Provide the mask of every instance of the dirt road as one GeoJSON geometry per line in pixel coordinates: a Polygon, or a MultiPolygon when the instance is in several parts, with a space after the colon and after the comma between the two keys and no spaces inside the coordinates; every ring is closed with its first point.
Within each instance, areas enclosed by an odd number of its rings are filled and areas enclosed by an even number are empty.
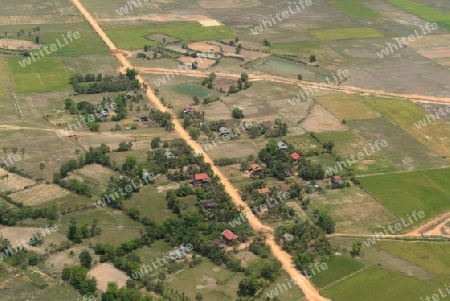
{"type": "MultiPolygon", "coordinates": [[[[322,297],[317,290],[293,265],[291,256],[282,250],[280,246],[275,243],[273,234],[274,230],[272,228],[262,225],[260,221],[255,217],[245,202],[243,202],[237,191],[229,181],[215,165],[211,159],[196,142],[191,139],[189,135],[184,129],[174,113],[162,105],[162,104],[150,88],[147,88],[147,95],[153,105],[159,110],[171,113],[174,117],[175,132],[191,146],[198,153],[202,154],[206,162],[210,163],[214,172],[220,179],[224,185],[226,191],[231,197],[237,207],[241,206],[244,207],[250,224],[255,231],[261,231],[265,233],[268,238],[267,242],[276,258],[281,262],[283,268],[298,285],[305,295],[306,299],[310,301],[316,301],[329,300],[322,297]]],[[[107,35],[100,27],[96,21],[78,0],[71,0],[73,3],[84,16],[108,47],[112,50],[117,49],[107,35]]],[[[133,68],[129,61],[119,53],[114,54],[125,68],[133,68]]],[[[145,83],[144,79],[140,76],[137,78],[143,83],[145,83]]]]}
{"type": "MultiPolygon", "coordinates": [[[[414,94],[401,94],[389,92],[381,90],[372,90],[349,86],[343,86],[331,85],[324,83],[305,81],[301,81],[291,78],[287,78],[271,75],[262,75],[248,74],[251,81],[266,81],[298,85],[307,90],[318,86],[323,90],[332,90],[347,93],[363,93],[395,98],[402,98],[409,99],[416,102],[450,104],[450,98],[437,97],[414,94]]],[[[167,73],[174,72],[173,69],[141,67],[136,68],[140,73],[157,74],[164,75],[167,73]]],[[[184,76],[195,77],[207,77],[210,72],[205,72],[197,70],[183,70],[180,74],[184,76]]],[[[216,72],[217,77],[233,79],[240,78],[240,74],[227,73],[221,72],[216,72]]]]}

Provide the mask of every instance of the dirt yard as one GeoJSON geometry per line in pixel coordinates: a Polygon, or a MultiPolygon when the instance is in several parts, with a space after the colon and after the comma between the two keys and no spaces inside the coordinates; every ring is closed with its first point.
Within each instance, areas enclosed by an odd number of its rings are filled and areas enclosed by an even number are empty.
{"type": "MultiPolygon", "coordinates": [[[[9,39],[3,38],[0,41],[0,45],[3,49],[18,50],[22,49],[22,45],[24,49],[31,49],[31,50],[35,49],[39,49],[39,45],[29,41],[25,41],[13,39],[7,38],[9,39]]],[[[1,20],[0,23],[1,25],[1,20]]]]}
{"type": "Polygon", "coordinates": [[[128,279],[130,279],[125,273],[115,268],[112,264],[108,263],[102,263],[91,270],[87,275],[95,277],[98,281],[97,288],[105,292],[107,288],[107,283],[114,281],[118,283],[118,288],[125,286],[128,279]]]}
{"type": "Polygon", "coordinates": [[[221,51],[220,47],[216,45],[212,45],[211,43],[207,42],[194,42],[189,44],[188,43],[188,47],[193,50],[200,51],[204,52],[203,51],[207,52],[212,50],[212,51],[216,52],[220,52],[221,51]]]}
{"type": "MultiPolygon", "coordinates": [[[[199,70],[200,69],[206,69],[210,67],[211,67],[211,65],[215,63],[215,60],[203,58],[202,59],[198,58],[195,59],[195,61],[197,61],[199,70]]],[[[185,57],[183,56],[178,59],[182,64],[187,65],[191,65],[192,63],[192,59],[189,57],[185,57]]]]}

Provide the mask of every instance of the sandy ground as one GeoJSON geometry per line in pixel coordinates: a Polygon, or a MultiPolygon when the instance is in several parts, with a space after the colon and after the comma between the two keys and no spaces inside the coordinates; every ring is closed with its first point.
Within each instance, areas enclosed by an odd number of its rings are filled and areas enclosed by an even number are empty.
{"type": "MultiPolygon", "coordinates": [[[[22,239],[26,241],[27,241],[32,237],[34,237],[34,233],[37,232],[42,232],[42,228],[34,228],[11,227],[7,227],[5,228],[1,228],[0,231],[4,239],[6,238],[7,239],[11,242],[12,246],[16,246],[20,243],[22,239]]],[[[44,232],[46,236],[51,235],[52,232],[48,233],[48,232],[44,230],[44,232]]]]}
{"type": "Polygon", "coordinates": [[[102,263],[89,271],[88,275],[95,277],[98,281],[97,288],[102,291],[106,292],[108,282],[112,282],[114,281],[118,283],[118,288],[125,286],[128,279],[130,279],[125,273],[117,269],[110,263],[102,263]]]}
{"type": "Polygon", "coordinates": [[[210,44],[211,43],[205,42],[194,42],[189,44],[188,43],[188,47],[193,50],[202,51],[202,52],[204,51],[208,52],[209,51],[220,52],[221,50],[219,46],[210,44]]]}
{"type": "MultiPolygon", "coordinates": [[[[215,60],[203,58],[202,59],[198,58],[194,58],[182,56],[178,59],[182,64],[191,66],[193,60],[197,62],[198,64],[198,68],[202,69],[206,69],[210,67],[211,65],[215,63],[215,60]]],[[[183,74],[182,70],[181,73],[182,74],[183,74]]]]}

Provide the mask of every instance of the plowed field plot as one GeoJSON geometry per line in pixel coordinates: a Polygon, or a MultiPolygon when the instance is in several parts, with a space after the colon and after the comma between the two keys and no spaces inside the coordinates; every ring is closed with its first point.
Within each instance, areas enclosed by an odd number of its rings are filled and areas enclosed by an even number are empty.
{"type": "Polygon", "coordinates": [[[96,267],[91,270],[87,275],[94,277],[98,280],[98,286],[97,284],[98,289],[103,290],[101,291],[106,291],[108,282],[117,282],[119,288],[125,286],[126,282],[129,278],[125,273],[115,268],[112,264],[108,263],[102,263],[96,267]]]}
{"type": "Polygon", "coordinates": [[[8,177],[0,181],[0,190],[2,191],[6,190],[11,191],[16,191],[24,189],[25,186],[29,186],[35,184],[35,182],[34,181],[17,175],[13,173],[8,172],[2,169],[0,169],[0,176],[2,176],[8,174],[8,177]]]}
{"type": "Polygon", "coordinates": [[[43,184],[40,185],[37,185],[30,188],[31,189],[26,189],[16,193],[11,194],[10,196],[14,201],[22,203],[27,206],[34,206],[42,204],[66,196],[70,192],[56,185],[52,184],[49,185],[43,184]]]}

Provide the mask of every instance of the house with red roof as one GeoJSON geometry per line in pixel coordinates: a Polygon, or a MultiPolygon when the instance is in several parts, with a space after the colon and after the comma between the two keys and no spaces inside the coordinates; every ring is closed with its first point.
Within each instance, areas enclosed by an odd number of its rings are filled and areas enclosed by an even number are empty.
{"type": "Polygon", "coordinates": [[[223,231],[221,235],[222,235],[222,239],[228,244],[232,242],[233,241],[239,237],[230,230],[227,229],[223,231]]]}
{"type": "Polygon", "coordinates": [[[249,170],[250,174],[256,173],[254,174],[259,174],[262,170],[261,166],[259,164],[253,163],[255,164],[251,164],[249,170]]]}
{"type": "Polygon", "coordinates": [[[261,194],[266,194],[270,192],[269,188],[265,187],[265,188],[258,189],[258,192],[261,194]]]}
{"type": "Polygon", "coordinates": [[[333,176],[329,178],[329,182],[333,184],[342,184],[343,182],[341,178],[341,176],[333,176]]]}
{"type": "Polygon", "coordinates": [[[298,152],[294,152],[290,155],[294,161],[298,161],[302,160],[302,156],[297,153],[298,152]]]}
{"type": "Polygon", "coordinates": [[[288,191],[290,189],[290,185],[283,185],[282,188],[284,191],[288,191]]]}
{"type": "Polygon", "coordinates": [[[193,185],[196,187],[202,187],[207,183],[211,181],[211,178],[205,173],[198,173],[200,174],[195,174],[193,180],[193,185]]]}

